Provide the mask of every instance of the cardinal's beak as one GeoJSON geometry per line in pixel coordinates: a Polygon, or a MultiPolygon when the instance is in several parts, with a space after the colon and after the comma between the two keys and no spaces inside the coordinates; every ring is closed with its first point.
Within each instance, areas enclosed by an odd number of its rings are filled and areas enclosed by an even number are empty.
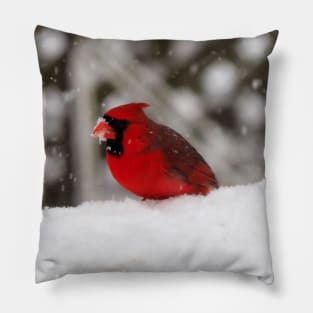
{"type": "Polygon", "coordinates": [[[115,139],[115,132],[113,128],[102,118],[99,118],[95,127],[93,130],[92,135],[99,138],[100,139],[106,141],[104,140],[111,139],[115,139]]]}

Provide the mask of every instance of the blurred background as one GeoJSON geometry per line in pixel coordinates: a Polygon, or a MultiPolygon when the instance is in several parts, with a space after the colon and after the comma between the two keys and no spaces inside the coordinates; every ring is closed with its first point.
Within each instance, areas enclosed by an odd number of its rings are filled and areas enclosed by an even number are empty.
{"type": "Polygon", "coordinates": [[[112,107],[129,102],[148,102],[152,106],[145,110],[146,114],[155,121],[171,127],[180,133],[198,150],[215,172],[220,185],[232,185],[252,183],[261,180],[264,176],[264,144],[265,120],[264,112],[268,70],[268,62],[266,56],[271,52],[277,36],[277,32],[273,32],[254,38],[205,41],[147,40],[141,41],[103,40],[90,39],[39,26],[35,33],[40,69],[43,80],[43,115],[46,158],[44,179],[43,206],[75,206],[85,201],[94,200],[118,199],[126,197],[136,197],[122,188],[112,177],[105,161],[105,143],[100,143],[90,135],[98,117],[112,107]]]}

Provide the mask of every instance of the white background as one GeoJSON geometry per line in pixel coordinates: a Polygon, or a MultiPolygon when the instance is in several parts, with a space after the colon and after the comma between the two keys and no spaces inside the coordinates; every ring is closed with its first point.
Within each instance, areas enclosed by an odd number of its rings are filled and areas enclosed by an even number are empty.
{"type": "Polygon", "coordinates": [[[0,5],[0,63],[1,171],[1,222],[0,233],[1,246],[0,312],[7,312],[132,312],[215,312],[249,313],[260,312],[313,312],[312,296],[313,232],[312,173],[313,155],[312,135],[313,131],[312,75],[313,71],[313,29],[311,1],[192,1],[187,6],[181,1],[84,1],[84,6],[75,1],[2,1],[0,5]],[[34,262],[38,243],[44,159],[41,110],[41,82],[33,37],[34,26],[39,24],[92,37],[134,39],[161,38],[207,39],[252,36],[278,28],[280,32],[277,44],[270,58],[271,64],[267,108],[267,145],[266,150],[268,207],[276,281],[273,286],[267,287],[258,281],[229,274],[190,273],[170,274],[101,274],[69,276],[57,281],[34,285],[34,262]]]}

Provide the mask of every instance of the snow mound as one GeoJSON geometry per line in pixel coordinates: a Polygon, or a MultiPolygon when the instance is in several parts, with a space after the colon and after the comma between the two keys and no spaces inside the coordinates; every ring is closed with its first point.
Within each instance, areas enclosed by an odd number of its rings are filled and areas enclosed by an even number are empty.
{"type": "Polygon", "coordinates": [[[269,245],[264,191],[265,183],[261,182],[244,186],[222,187],[206,196],[183,196],[160,201],[141,201],[130,199],[122,201],[86,202],[75,208],[52,208],[43,210],[39,250],[36,266],[36,282],[51,280],[68,274],[109,271],[229,271],[254,275],[270,284],[273,278],[269,245]]]}

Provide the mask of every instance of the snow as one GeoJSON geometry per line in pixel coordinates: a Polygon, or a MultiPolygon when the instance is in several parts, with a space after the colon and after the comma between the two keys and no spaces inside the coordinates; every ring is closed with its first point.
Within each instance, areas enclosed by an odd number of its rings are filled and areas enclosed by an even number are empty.
{"type": "Polygon", "coordinates": [[[244,91],[238,98],[235,104],[235,114],[239,124],[243,123],[249,127],[257,130],[264,125],[265,117],[265,101],[264,97],[259,94],[255,92],[248,91],[244,91]]]}
{"type": "Polygon", "coordinates": [[[173,109],[177,111],[185,120],[192,122],[199,120],[204,114],[202,104],[200,99],[198,95],[188,88],[178,88],[172,92],[169,102],[173,109]]]}
{"type": "Polygon", "coordinates": [[[262,87],[263,83],[264,82],[260,79],[256,78],[254,78],[251,83],[252,88],[255,90],[261,89],[259,88],[262,87]]]}
{"type": "Polygon", "coordinates": [[[37,36],[38,46],[37,44],[38,49],[38,53],[41,59],[47,62],[51,63],[59,58],[65,51],[68,45],[68,42],[66,36],[61,32],[45,28],[47,29],[42,29],[40,33],[39,32],[37,36]]]}
{"type": "Polygon", "coordinates": [[[238,83],[238,70],[236,67],[236,65],[229,61],[225,60],[223,61],[217,61],[211,65],[204,71],[202,79],[203,88],[207,96],[210,100],[211,106],[215,105],[219,108],[221,104],[220,102],[232,95],[238,83]]]}
{"type": "Polygon", "coordinates": [[[201,46],[198,42],[190,41],[178,40],[176,41],[172,41],[171,44],[171,48],[172,54],[175,58],[175,62],[179,63],[180,64],[186,64],[188,60],[194,56],[200,49],[201,51],[201,46]]]}
{"type": "Polygon", "coordinates": [[[238,57],[242,59],[253,63],[257,63],[261,61],[269,54],[271,49],[273,45],[273,41],[270,35],[269,34],[265,34],[254,38],[243,38],[239,40],[235,50],[236,50],[238,57]]]}
{"type": "Polygon", "coordinates": [[[36,266],[36,283],[58,278],[67,274],[109,271],[227,271],[254,275],[268,283],[272,282],[273,278],[268,240],[268,233],[264,194],[265,182],[261,181],[253,184],[242,186],[222,187],[206,196],[183,196],[160,201],[141,201],[127,198],[122,201],[86,202],[75,208],[46,208],[43,212],[39,250],[36,266]]]}

